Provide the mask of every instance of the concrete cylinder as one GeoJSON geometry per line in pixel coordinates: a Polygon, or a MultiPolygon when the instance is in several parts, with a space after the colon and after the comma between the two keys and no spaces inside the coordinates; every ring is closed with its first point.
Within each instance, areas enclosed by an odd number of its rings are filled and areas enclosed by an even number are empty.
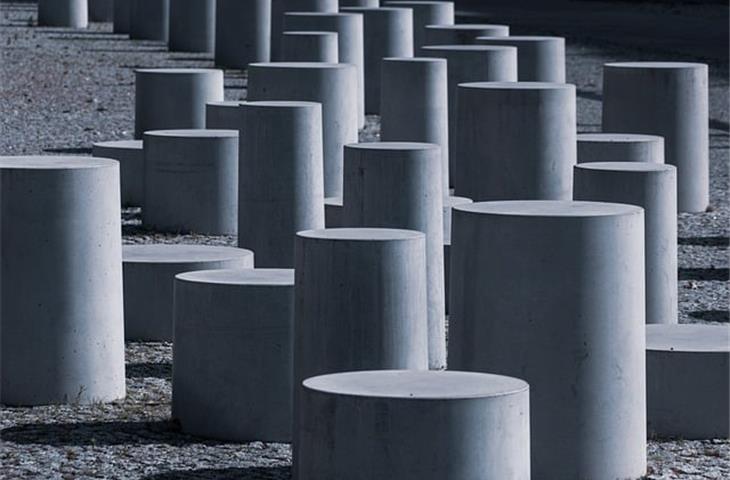
{"type": "Polygon", "coordinates": [[[643,327],[645,319],[643,210],[637,206],[590,202],[538,201],[481,202],[454,208],[452,231],[449,366],[454,369],[520,376],[531,385],[532,472],[535,478],[556,479],[597,479],[640,478],[646,471],[645,341],[643,327]]]}
{"type": "Polygon", "coordinates": [[[210,102],[206,104],[206,114],[205,129],[217,129],[238,130],[241,125],[241,111],[238,107],[244,102],[236,101],[221,101],[217,102],[210,102]]]}
{"type": "Polygon", "coordinates": [[[441,158],[439,146],[433,144],[413,143],[378,142],[349,145],[345,147],[345,164],[343,210],[343,220],[348,227],[376,227],[409,229],[423,232],[426,236],[426,262],[428,309],[428,334],[429,368],[434,369],[445,368],[446,362],[443,243],[443,198],[441,177],[441,158]]]}
{"type": "Polygon", "coordinates": [[[324,199],[325,215],[325,222],[326,228],[336,228],[343,227],[344,223],[342,219],[343,211],[343,201],[342,197],[327,197],[324,199]]]}
{"type": "Polygon", "coordinates": [[[334,13],[338,13],[338,0],[271,0],[272,4],[271,46],[272,44],[271,58],[274,62],[281,60],[281,54],[280,50],[281,42],[281,33],[285,31],[284,22],[285,15],[290,12],[311,12],[334,13]]]}
{"type": "Polygon", "coordinates": [[[451,236],[452,212],[454,207],[458,205],[463,205],[473,203],[473,200],[465,197],[449,196],[445,196],[443,208],[443,221],[444,229],[443,233],[444,265],[444,282],[445,304],[445,312],[449,313],[449,298],[450,276],[450,258],[451,236]]]}
{"type": "Polygon", "coordinates": [[[132,0],[113,0],[113,33],[130,33],[130,26],[131,6],[132,0]]]}
{"type": "Polygon", "coordinates": [[[311,378],[304,380],[299,435],[301,458],[298,480],[348,478],[356,471],[361,478],[412,480],[501,480],[505,479],[526,480],[530,478],[529,413],[529,388],[526,382],[515,378],[480,373],[447,371],[431,372],[386,370],[338,373],[311,378]]]}
{"type": "Polygon", "coordinates": [[[684,325],[646,325],[647,406],[649,434],[653,436],[689,439],[730,439],[730,339],[730,327],[723,325],[684,325]]]}
{"type": "Polygon", "coordinates": [[[354,65],[357,70],[358,114],[360,127],[365,126],[364,87],[364,47],[363,18],[361,14],[345,13],[294,12],[286,14],[284,19],[286,31],[335,31],[338,35],[338,63],[344,63],[354,65]]]}
{"type": "Polygon", "coordinates": [[[356,142],[358,138],[357,93],[356,69],[353,65],[338,64],[295,62],[252,64],[249,69],[248,90],[248,100],[253,101],[280,100],[292,100],[317,102],[322,104],[322,111],[324,158],[324,180],[325,196],[341,196],[342,190],[343,147],[347,144],[356,142]]]}
{"type": "Polygon", "coordinates": [[[381,141],[399,141],[432,143],[441,146],[443,194],[447,194],[449,189],[448,98],[447,63],[445,59],[437,58],[384,58],[382,64],[381,107],[381,141]]]}
{"type": "Polygon", "coordinates": [[[185,232],[218,235],[235,235],[237,230],[238,186],[238,132],[231,130],[202,130],[163,130],[146,132],[144,138],[145,166],[145,205],[142,214],[143,224],[160,231],[185,232]]]}
{"type": "Polygon", "coordinates": [[[250,269],[254,267],[254,254],[249,250],[228,247],[200,245],[143,244],[123,246],[124,310],[125,336],[126,340],[171,342],[173,338],[173,292],[175,275],[183,272],[218,269],[246,268],[250,269]]]}
{"type": "Polygon", "coordinates": [[[169,33],[169,50],[175,51],[214,53],[215,38],[216,0],[170,0],[169,13],[170,22],[169,33]]]}
{"type": "Polygon", "coordinates": [[[458,107],[456,154],[459,162],[452,174],[455,178],[456,194],[472,198],[476,201],[489,200],[572,200],[573,168],[576,162],[576,101],[575,86],[568,84],[521,82],[462,83],[458,88],[458,107]]]}
{"type": "Polygon", "coordinates": [[[413,57],[413,14],[411,9],[386,7],[379,8],[357,7],[345,7],[342,11],[362,14],[364,22],[364,35],[368,40],[364,45],[365,103],[365,114],[380,114],[381,65],[382,59],[386,57],[413,57]]]}
{"type": "Polygon", "coordinates": [[[424,56],[443,58],[447,60],[448,94],[449,166],[449,178],[450,186],[455,186],[456,150],[457,98],[458,87],[460,83],[480,81],[517,81],[517,50],[513,47],[497,47],[466,45],[443,45],[426,47],[423,50],[424,56]]]}
{"type": "Polygon", "coordinates": [[[337,32],[295,31],[291,32],[285,31],[282,35],[282,57],[284,61],[337,63],[339,62],[337,32]]]}
{"type": "Polygon", "coordinates": [[[646,311],[646,323],[678,323],[677,242],[677,183],[675,167],[669,165],[637,162],[598,162],[578,165],[574,170],[574,200],[584,200],[630,204],[642,207],[645,212],[646,311]]]}
{"type": "Polygon", "coordinates": [[[199,129],[205,127],[205,115],[207,102],[224,101],[224,80],[223,71],[214,69],[139,69],[135,71],[135,138],[140,139],[145,131],[164,129],[199,129]]]}
{"type": "Polygon", "coordinates": [[[484,37],[495,36],[504,37],[509,36],[510,32],[509,26],[497,24],[453,24],[449,25],[429,25],[424,28],[426,32],[425,37],[426,45],[466,45],[475,44],[478,37],[484,37]]]}
{"type": "Polygon", "coordinates": [[[413,10],[414,36],[414,56],[422,56],[421,48],[427,44],[426,37],[426,26],[431,25],[453,25],[455,16],[454,9],[454,2],[448,1],[386,1],[386,6],[409,8],[413,10]]]}
{"type": "Polygon", "coordinates": [[[515,46],[518,50],[518,81],[524,81],[566,83],[565,51],[565,41],[564,37],[546,36],[514,36],[500,37],[488,36],[475,39],[477,44],[501,46],[515,46]]]}
{"type": "Polygon", "coordinates": [[[114,7],[114,0],[88,0],[88,17],[91,22],[109,22],[113,21],[114,7]]]}
{"type": "Polygon", "coordinates": [[[0,157],[0,255],[2,262],[0,273],[0,328],[2,332],[0,350],[0,403],[10,406],[31,406],[49,404],[89,404],[116,400],[125,397],[124,335],[123,326],[119,169],[117,161],[99,158],[46,156],[42,157],[0,157]]]}
{"type": "Polygon", "coordinates": [[[216,0],[215,41],[215,64],[224,67],[240,69],[246,69],[249,63],[271,61],[271,28],[272,0],[256,0],[252,1],[230,0],[216,0]]]}
{"type": "Polygon", "coordinates": [[[38,26],[45,26],[64,27],[77,28],[88,28],[88,5],[87,0],[38,0],[38,26]]]}
{"type": "Polygon", "coordinates": [[[182,431],[194,435],[236,442],[260,441],[271,442],[287,442],[291,440],[292,416],[292,338],[294,307],[294,271],[284,269],[238,269],[190,272],[177,275],[175,282],[175,327],[173,357],[172,417],[180,421],[182,431]]]}
{"type": "Polygon", "coordinates": [[[256,251],[258,265],[264,267],[294,267],[294,242],[296,231],[320,229],[325,227],[324,206],[322,120],[322,109],[320,104],[311,102],[272,101],[243,103],[241,107],[241,129],[239,161],[239,172],[238,244],[256,251]]]}
{"type": "Polygon", "coordinates": [[[592,133],[577,134],[577,163],[600,162],[633,162],[664,163],[664,138],[653,135],[631,134],[592,133]]]}
{"type": "Polygon", "coordinates": [[[121,204],[124,206],[142,206],[144,202],[144,155],[142,141],[138,140],[123,140],[119,141],[101,142],[93,144],[92,152],[92,156],[100,158],[109,158],[119,161],[121,192],[121,204]]]}
{"type": "Polygon", "coordinates": [[[709,205],[709,157],[708,68],[706,64],[691,63],[632,62],[628,63],[611,63],[604,65],[604,75],[603,132],[610,132],[654,134],[665,138],[665,162],[677,167],[678,191],[678,211],[683,212],[704,212],[709,205]]]}
{"type": "Polygon", "coordinates": [[[167,42],[169,37],[169,4],[170,0],[131,0],[130,27],[130,38],[135,39],[160,41],[167,42]]]}
{"type": "Polygon", "coordinates": [[[339,7],[371,7],[376,8],[380,6],[380,0],[339,0],[339,7]]]}

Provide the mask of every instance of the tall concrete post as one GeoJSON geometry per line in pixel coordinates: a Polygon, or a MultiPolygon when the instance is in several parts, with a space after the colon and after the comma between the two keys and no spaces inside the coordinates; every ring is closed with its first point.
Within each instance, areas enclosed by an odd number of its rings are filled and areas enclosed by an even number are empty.
{"type": "Polygon", "coordinates": [[[213,53],[214,49],[216,26],[216,0],[170,0],[170,12],[169,47],[171,51],[179,51],[213,53]]]}
{"type": "Polygon", "coordinates": [[[293,12],[310,12],[337,13],[339,8],[338,4],[338,0],[271,0],[272,4],[271,48],[271,61],[280,61],[281,57],[280,48],[282,31],[285,31],[284,24],[284,18],[286,13],[293,12]]]}
{"type": "Polygon", "coordinates": [[[453,25],[455,17],[454,8],[454,2],[450,1],[388,1],[384,3],[387,6],[409,8],[413,10],[414,35],[414,56],[420,56],[424,55],[421,50],[423,46],[427,45],[426,36],[426,26],[431,25],[453,25]]]}
{"type": "Polygon", "coordinates": [[[337,32],[297,31],[285,31],[282,35],[282,57],[284,61],[307,62],[339,63],[338,45],[337,32]]]}
{"type": "Polygon", "coordinates": [[[691,63],[637,62],[611,63],[604,65],[604,78],[603,131],[609,132],[655,134],[665,138],[665,162],[677,167],[678,195],[678,211],[683,212],[704,212],[709,205],[709,157],[708,68],[706,64],[691,63]]]}
{"type": "Polygon", "coordinates": [[[88,5],[87,0],[38,0],[38,26],[45,26],[64,27],[77,28],[88,28],[88,5]]]}
{"type": "Polygon", "coordinates": [[[426,45],[469,45],[475,44],[477,37],[494,36],[504,37],[509,36],[510,32],[509,26],[498,24],[452,24],[450,25],[429,25],[425,27],[426,32],[425,39],[426,45]]]}
{"type": "Polygon", "coordinates": [[[664,138],[654,135],[632,134],[590,133],[577,134],[577,163],[598,162],[637,162],[664,163],[664,138]]]}
{"type": "Polygon", "coordinates": [[[504,37],[486,36],[476,38],[476,44],[503,46],[515,46],[518,50],[518,81],[524,81],[566,83],[565,41],[564,37],[546,36],[510,36],[504,37]]]}
{"type": "Polygon", "coordinates": [[[130,21],[132,0],[113,0],[113,33],[130,33],[130,21]]]}
{"type": "Polygon", "coordinates": [[[215,64],[224,67],[240,69],[246,69],[249,63],[262,62],[268,62],[271,58],[271,19],[272,11],[271,0],[257,0],[243,2],[239,0],[216,0],[215,39],[215,64]]]}
{"type": "Polygon", "coordinates": [[[115,0],[88,0],[88,17],[91,22],[109,22],[113,21],[114,8],[113,4],[115,0]]]}
{"type": "Polygon", "coordinates": [[[135,39],[160,41],[167,42],[169,38],[169,4],[170,0],[131,0],[130,27],[130,38],[135,39]]]}
{"type": "Polygon", "coordinates": [[[120,140],[122,141],[101,142],[93,144],[92,152],[92,156],[102,158],[110,158],[118,161],[120,168],[121,200],[123,206],[136,206],[141,207],[144,203],[144,156],[142,140],[120,140]]]}

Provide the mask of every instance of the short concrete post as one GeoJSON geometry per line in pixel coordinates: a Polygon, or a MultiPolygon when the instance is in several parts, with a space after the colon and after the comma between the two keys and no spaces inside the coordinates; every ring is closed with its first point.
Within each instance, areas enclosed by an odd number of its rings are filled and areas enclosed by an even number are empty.
{"type": "Polygon", "coordinates": [[[152,40],[166,42],[169,40],[169,4],[170,0],[131,0],[130,27],[130,39],[152,40]]]}
{"type": "Polygon", "coordinates": [[[248,102],[241,105],[239,168],[238,245],[256,251],[258,267],[294,267],[294,246],[295,234],[299,231],[325,228],[324,206],[322,120],[322,109],[319,103],[287,101],[271,101],[267,102],[248,102]]]}
{"type": "Polygon", "coordinates": [[[190,272],[178,275],[175,280],[175,327],[173,357],[172,417],[180,421],[182,431],[190,434],[234,442],[262,441],[269,442],[287,442],[291,440],[292,418],[292,341],[294,298],[294,272],[290,270],[258,269],[246,270],[237,269],[190,272]]]}
{"type": "Polygon", "coordinates": [[[114,8],[113,4],[115,0],[88,0],[88,17],[91,22],[109,22],[113,21],[114,8]]]}
{"type": "Polygon", "coordinates": [[[130,21],[132,0],[113,0],[113,33],[130,33],[130,21]]]}
{"type": "Polygon", "coordinates": [[[356,69],[353,65],[341,64],[290,62],[251,64],[249,69],[248,90],[249,101],[280,100],[313,101],[322,104],[322,114],[324,149],[324,168],[325,196],[341,196],[342,192],[343,145],[356,142],[358,138],[357,93],[356,69]]]}
{"type": "Polygon", "coordinates": [[[426,32],[425,37],[426,45],[468,45],[475,44],[477,38],[481,37],[494,36],[505,37],[510,34],[509,26],[497,24],[456,24],[454,25],[429,25],[425,27],[426,32]]]}
{"type": "Polygon", "coordinates": [[[521,82],[462,83],[458,88],[458,111],[456,147],[456,157],[459,161],[454,172],[457,194],[477,200],[572,200],[573,167],[576,162],[576,101],[575,86],[568,84],[521,82]]]}
{"type": "Polygon", "coordinates": [[[145,131],[164,129],[199,129],[205,127],[206,103],[224,100],[224,78],[222,70],[210,69],[174,69],[140,69],[135,71],[136,86],[135,101],[135,138],[140,139],[145,131]]]}
{"type": "Polygon", "coordinates": [[[449,190],[448,99],[447,64],[445,59],[437,58],[384,58],[382,65],[381,108],[381,141],[401,141],[432,143],[441,146],[443,193],[447,194],[449,190]]]}
{"type": "Polygon", "coordinates": [[[95,157],[113,159],[118,161],[120,166],[121,202],[122,206],[143,206],[144,202],[144,155],[142,141],[138,140],[124,140],[117,141],[94,143],[91,154],[95,157]]]}
{"type": "Polygon", "coordinates": [[[38,0],[38,26],[48,26],[78,28],[88,28],[88,5],[87,0],[38,0]]]}
{"type": "Polygon", "coordinates": [[[577,163],[600,162],[633,162],[664,163],[664,138],[654,135],[632,134],[590,133],[577,134],[577,163]]]}
{"type": "Polygon", "coordinates": [[[709,204],[709,181],[708,68],[705,64],[691,63],[635,62],[631,63],[612,63],[604,65],[604,78],[603,131],[609,132],[654,134],[665,138],[665,162],[677,167],[678,193],[678,211],[683,212],[704,212],[709,204]]]}
{"type": "Polygon", "coordinates": [[[421,231],[426,235],[426,252],[428,299],[428,334],[429,368],[434,369],[445,368],[446,361],[443,243],[443,194],[441,178],[442,161],[439,147],[435,144],[382,142],[354,144],[345,147],[345,164],[343,210],[343,220],[346,226],[400,228],[421,231]]]}
{"type": "Polygon", "coordinates": [[[386,6],[409,8],[413,10],[414,36],[414,56],[423,56],[421,48],[427,44],[426,37],[426,26],[431,25],[453,25],[455,16],[454,9],[454,2],[450,1],[389,1],[385,2],[386,6]]]}
{"type": "Polygon", "coordinates": [[[119,169],[117,161],[96,158],[43,156],[39,157],[0,157],[0,286],[2,302],[0,361],[0,403],[10,406],[31,406],[49,404],[89,404],[116,400],[125,397],[124,335],[123,326],[119,169]]]}
{"type": "Polygon", "coordinates": [[[339,8],[338,4],[338,0],[272,0],[271,41],[271,61],[277,61],[281,60],[281,36],[283,32],[289,28],[284,29],[284,19],[286,14],[290,12],[304,12],[337,13],[339,8]]]}
{"type": "Polygon", "coordinates": [[[324,199],[325,213],[325,222],[326,228],[336,228],[343,227],[344,223],[342,218],[343,212],[343,201],[342,197],[327,197],[324,199]]]}
{"type": "Polygon", "coordinates": [[[224,235],[235,235],[237,230],[238,186],[238,132],[231,130],[201,130],[163,130],[146,132],[144,138],[145,166],[145,207],[142,212],[143,224],[162,231],[183,232],[224,235]]]}
{"type": "Polygon", "coordinates": [[[380,97],[381,67],[382,59],[386,57],[413,57],[413,14],[411,9],[386,7],[380,8],[356,7],[347,7],[342,9],[344,12],[359,13],[363,14],[365,38],[369,40],[365,43],[364,50],[365,65],[364,69],[365,79],[365,114],[380,114],[380,97]]]}
{"type": "Polygon", "coordinates": [[[283,61],[339,63],[337,32],[299,31],[285,32],[282,35],[282,57],[283,61]]]}
{"type": "Polygon", "coordinates": [[[124,245],[123,252],[125,338],[129,340],[156,341],[172,342],[173,338],[173,294],[174,278],[178,273],[200,270],[246,268],[254,268],[254,254],[249,250],[227,247],[203,245],[144,244],[146,245],[124,245]]]}
{"type": "Polygon", "coordinates": [[[206,114],[205,129],[217,129],[238,130],[241,125],[241,111],[238,107],[244,102],[236,101],[221,101],[217,102],[210,102],[206,104],[206,114]]]}
{"type": "Polygon", "coordinates": [[[535,478],[639,478],[646,472],[646,454],[644,253],[643,210],[635,206],[605,203],[550,201],[510,201],[478,203],[454,207],[452,232],[449,367],[454,369],[520,376],[530,384],[531,400],[532,472],[535,478]]]}
{"type": "Polygon", "coordinates": [[[476,38],[476,44],[500,46],[515,46],[518,50],[518,81],[550,82],[559,83],[565,83],[566,79],[565,52],[565,41],[564,37],[546,36],[514,36],[500,37],[489,36],[476,38]]]}
{"type": "Polygon", "coordinates": [[[443,234],[444,252],[444,282],[445,304],[445,312],[449,313],[449,298],[450,276],[450,258],[451,236],[452,212],[455,206],[473,203],[473,200],[465,197],[449,196],[444,196],[443,217],[444,230],[443,234]]]}
{"type": "Polygon", "coordinates": [[[362,478],[412,480],[504,480],[526,480],[530,479],[529,388],[526,382],[515,378],[471,372],[430,372],[387,370],[338,373],[310,378],[304,381],[302,392],[302,413],[298,427],[301,456],[298,480],[346,479],[355,471],[362,478]]]}
{"type": "Polygon", "coordinates": [[[169,13],[170,22],[169,35],[169,47],[171,51],[179,51],[213,53],[214,49],[215,36],[216,0],[170,0],[169,13]]]}
{"type": "Polygon", "coordinates": [[[241,2],[241,0],[216,0],[215,41],[215,64],[224,67],[245,70],[249,63],[271,61],[271,28],[272,0],[258,0],[241,2]]]}
{"type": "Polygon", "coordinates": [[[675,167],[669,165],[638,162],[609,162],[607,163],[587,163],[576,166],[574,172],[574,200],[584,200],[630,204],[642,207],[645,211],[646,305],[646,323],[678,323],[677,244],[677,183],[675,167]]]}

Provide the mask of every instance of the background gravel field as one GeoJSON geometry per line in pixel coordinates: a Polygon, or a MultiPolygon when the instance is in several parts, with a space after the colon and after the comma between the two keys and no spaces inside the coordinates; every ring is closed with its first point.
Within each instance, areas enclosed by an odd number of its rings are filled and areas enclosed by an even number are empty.
{"type": "MultiPolygon", "coordinates": [[[[127,399],[107,405],[0,408],[0,479],[40,478],[209,479],[219,478],[262,479],[289,479],[290,446],[264,443],[224,444],[183,435],[169,419],[171,387],[171,346],[165,343],[127,343],[127,399]]],[[[33,3],[0,2],[0,155],[43,154],[90,154],[92,142],[131,138],[133,133],[134,69],[141,67],[213,67],[210,55],[171,53],[160,42],[130,41],[127,36],[111,33],[111,24],[92,24],[87,31],[34,27],[37,12],[33,3]]],[[[728,324],[728,162],[730,143],[727,58],[702,49],[661,50],[655,43],[627,45],[591,37],[591,30],[572,25],[567,55],[568,81],[577,85],[579,132],[600,130],[601,92],[601,65],[607,61],[665,59],[697,60],[710,62],[711,210],[704,214],[681,214],[679,221],[679,277],[681,322],[728,324]]],[[[653,439],[649,443],[649,479],[730,479],[730,442],[653,439]]],[[[124,243],[166,242],[234,245],[233,237],[159,234],[139,227],[140,209],[123,210],[124,243]]],[[[695,23],[715,18],[718,10],[685,5],[661,5],[656,15],[686,15],[695,23]]],[[[246,75],[240,71],[226,71],[226,99],[242,99],[246,93],[246,75]]],[[[510,18],[514,33],[562,33],[541,27],[539,16],[532,15],[522,29],[510,18]]],[[[360,137],[367,142],[378,138],[378,118],[372,116],[360,137]]],[[[625,3],[611,10],[638,8],[625,3]]],[[[471,12],[470,17],[479,18],[485,12],[471,12]]],[[[722,15],[727,15],[727,7],[720,6],[722,15]]],[[[490,21],[499,17],[489,14],[490,21]]]]}

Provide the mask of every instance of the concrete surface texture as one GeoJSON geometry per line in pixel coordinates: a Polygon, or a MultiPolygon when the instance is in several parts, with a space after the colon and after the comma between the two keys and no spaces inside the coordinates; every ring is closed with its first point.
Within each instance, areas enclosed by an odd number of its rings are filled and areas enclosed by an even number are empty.
{"type": "Polygon", "coordinates": [[[132,0],[113,0],[113,32],[127,34],[130,32],[130,20],[132,0]]]}
{"type": "Polygon", "coordinates": [[[151,40],[167,42],[169,38],[169,29],[170,25],[169,12],[170,0],[131,0],[130,27],[130,39],[151,40]]]}
{"type": "Polygon", "coordinates": [[[339,7],[372,7],[376,8],[380,6],[380,0],[339,0],[339,7]]]}
{"type": "Polygon", "coordinates": [[[213,53],[214,49],[216,30],[216,0],[170,0],[169,11],[169,47],[171,51],[181,51],[213,53]]]}
{"type": "Polygon", "coordinates": [[[577,138],[577,163],[596,162],[635,162],[664,163],[664,137],[653,135],[609,133],[578,133],[577,138]]]}
{"type": "Polygon", "coordinates": [[[272,9],[271,24],[271,61],[281,61],[281,56],[280,49],[281,35],[284,30],[284,18],[286,13],[291,12],[313,12],[334,13],[338,12],[339,7],[338,0],[271,0],[272,9]]]}
{"type": "Polygon", "coordinates": [[[75,28],[86,28],[88,25],[88,0],[38,0],[38,26],[68,27],[75,28]]]}
{"type": "Polygon", "coordinates": [[[211,129],[238,130],[241,125],[241,111],[238,107],[244,102],[236,101],[219,101],[215,102],[208,102],[206,105],[206,112],[205,129],[211,129]]]}
{"type": "Polygon", "coordinates": [[[120,141],[101,142],[93,144],[92,152],[92,156],[99,158],[109,158],[119,161],[120,175],[121,201],[122,206],[142,206],[144,202],[144,155],[142,141],[138,140],[118,140],[120,141]]]}
{"type": "Polygon", "coordinates": [[[537,36],[510,36],[502,37],[489,36],[485,37],[479,37],[474,41],[478,44],[515,46],[518,50],[518,81],[547,82],[564,83],[566,78],[565,67],[565,39],[561,37],[537,36]]]}
{"type": "Polygon", "coordinates": [[[114,11],[113,8],[114,0],[88,0],[88,17],[91,22],[109,22],[113,21],[113,15],[114,11]]]}
{"type": "Polygon", "coordinates": [[[245,69],[249,63],[271,61],[271,42],[272,0],[257,0],[245,2],[238,0],[216,0],[215,37],[215,64],[223,67],[245,69]]]}
{"type": "Polygon", "coordinates": [[[452,217],[453,207],[459,205],[463,205],[473,203],[473,200],[465,197],[449,196],[444,198],[443,211],[443,220],[444,230],[443,234],[444,252],[444,283],[445,305],[445,309],[448,314],[449,308],[449,297],[450,275],[450,258],[451,236],[452,217]]]}
{"type": "Polygon", "coordinates": [[[494,24],[455,24],[451,25],[430,25],[426,26],[425,45],[467,45],[475,43],[476,38],[486,36],[508,36],[510,32],[508,25],[494,24]]]}
{"type": "Polygon", "coordinates": [[[335,32],[293,32],[285,31],[282,35],[282,60],[287,61],[314,62],[335,63],[339,63],[338,42],[338,34],[335,32]]]}
{"type": "Polygon", "coordinates": [[[454,2],[448,1],[402,1],[386,1],[385,6],[409,8],[413,10],[414,52],[414,56],[422,56],[421,48],[427,44],[426,37],[426,26],[431,25],[454,25],[455,19],[454,2]]]}
{"type": "Polygon", "coordinates": [[[342,220],[343,206],[343,201],[342,197],[327,197],[324,199],[325,213],[325,222],[326,228],[338,228],[345,226],[342,220]]]}

